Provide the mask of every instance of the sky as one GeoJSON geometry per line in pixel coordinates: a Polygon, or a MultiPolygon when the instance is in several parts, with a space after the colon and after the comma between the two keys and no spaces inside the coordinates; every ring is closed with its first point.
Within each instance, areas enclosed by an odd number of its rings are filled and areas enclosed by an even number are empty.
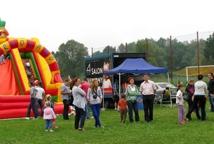
{"type": "Polygon", "coordinates": [[[94,51],[101,50],[107,45],[116,46],[122,43],[137,41],[138,39],[149,38],[157,39],[161,37],[167,38],[171,35],[176,37],[192,33],[210,31],[214,31],[214,20],[213,16],[214,12],[213,6],[214,2],[213,0],[0,0],[0,18],[6,21],[6,27],[9,32],[11,37],[23,37],[30,38],[35,37],[39,38],[41,44],[47,47],[51,51],[57,51],[60,44],[64,43],[68,40],[73,39],[83,44],[90,49],[93,47],[94,51]]]}

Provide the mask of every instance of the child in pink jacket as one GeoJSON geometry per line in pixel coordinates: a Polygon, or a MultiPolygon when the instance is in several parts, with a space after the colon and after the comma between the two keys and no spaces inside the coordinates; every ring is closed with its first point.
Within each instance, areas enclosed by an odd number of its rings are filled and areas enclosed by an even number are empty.
{"type": "Polygon", "coordinates": [[[44,115],[43,113],[43,118],[45,121],[46,122],[45,131],[48,131],[53,132],[52,127],[53,118],[54,119],[56,119],[56,116],[52,108],[51,109],[51,105],[50,102],[46,102],[45,104],[44,115]]]}

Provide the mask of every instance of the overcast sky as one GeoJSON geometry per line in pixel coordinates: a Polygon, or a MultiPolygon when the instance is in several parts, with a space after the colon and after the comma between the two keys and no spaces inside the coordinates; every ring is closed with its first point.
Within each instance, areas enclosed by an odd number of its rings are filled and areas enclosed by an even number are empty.
{"type": "Polygon", "coordinates": [[[101,49],[107,45],[117,46],[121,43],[130,42],[147,37],[157,39],[160,37],[169,37],[169,35],[177,36],[191,33],[207,31],[214,31],[214,1],[212,0],[0,0],[0,18],[7,22],[6,27],[9,32],[11,37],[38,37],[43,45],[52,51],[56,51],[61,43],[65,43],[68,39],[73,39],[84,44],[88,48],[92,47],[96,50],[101,49]]]}

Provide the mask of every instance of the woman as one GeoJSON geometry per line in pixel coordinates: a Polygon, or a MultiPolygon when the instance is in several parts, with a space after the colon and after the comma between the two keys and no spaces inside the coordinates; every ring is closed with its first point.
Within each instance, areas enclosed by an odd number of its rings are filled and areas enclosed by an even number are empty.
{"type": "Polygon", "coordinates": [[[188,105],[188,112],[186,116],[186,117],[188,120],[192,120],[191,115],[191,114],[194,110],[193,96],[194,94],[194,81],[192,80],[190,80],[187,86],[185,91],[186,91],[188,98],[187,97],[188,105]]]}
{"type": "Polygon", "coordinates": [[[137,106],[137,102],[136,99],[138,95],[140,95],[139,91],[137,87],[134,83],[134,80],[131,76],[128,80],[129,85],[127,86],[125,94],[127,98],[128,108],[129,121],[132,122],[133,122],[133,110],[135,114],[135,121],[138,122],[139,120],[139,115],[137,106]]]}
{"type": "Polygon", "coordinates": [[[78,78],[74,78],[76,79],[73,79],[72,84],[72,93],[74,100],[73,99],[73,104],[75,107],[76,112],[75,119],[75,129],[79,129],[81,131],[83,130],[85,119],[85,115],[86,101],[85,97],[86,93],[79,87],[81,82],[82,81],[78,78]]]}
{"type": "Polygon", "coordinates": [[[207,85],[203,80],[203,75],[198,75],[198,80],[194,85],[195,89],[193,98],[194,100],[194,104],[196,115],[198,119],[203,121],[206,120],[206,110],[205,112],[206,104],[206,99],[207,99],[206,95],[207,89],[207,85]],[[201,111],[201,115],[199,112],[199,107],[201,111]]]}
{"type": "Polygon", "coordinates": [[[88,91],[88,96],[87,96],[92,109],[93,114],[95,121],[95,127],[97,128],[101,127],[100,116],[100,110],[102,99],[103,97],[101,87],[100,89],[99,84],[97,80],[93,80],[91,86],[88,91]]]}

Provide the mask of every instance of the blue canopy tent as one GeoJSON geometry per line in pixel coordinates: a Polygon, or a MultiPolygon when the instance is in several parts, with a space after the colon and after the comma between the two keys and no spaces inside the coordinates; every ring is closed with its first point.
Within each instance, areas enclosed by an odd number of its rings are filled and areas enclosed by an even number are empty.
{"type": "Polygon", "coordinates": [[[128,58],[121,64],[117,67],[105,73],[106,74],[112,75],[113,74],[119,74],[119,96],[121,92],[120,88],[121,82],[121,74],[126,73],[139,74],[143,74],[147,73],[152,74],[162,73],[166,73],[169,71],[166,68],[162,67],[157,67],[150,64],[142,58],[138,58],[132,59],[134,58],[128,58]]]}

